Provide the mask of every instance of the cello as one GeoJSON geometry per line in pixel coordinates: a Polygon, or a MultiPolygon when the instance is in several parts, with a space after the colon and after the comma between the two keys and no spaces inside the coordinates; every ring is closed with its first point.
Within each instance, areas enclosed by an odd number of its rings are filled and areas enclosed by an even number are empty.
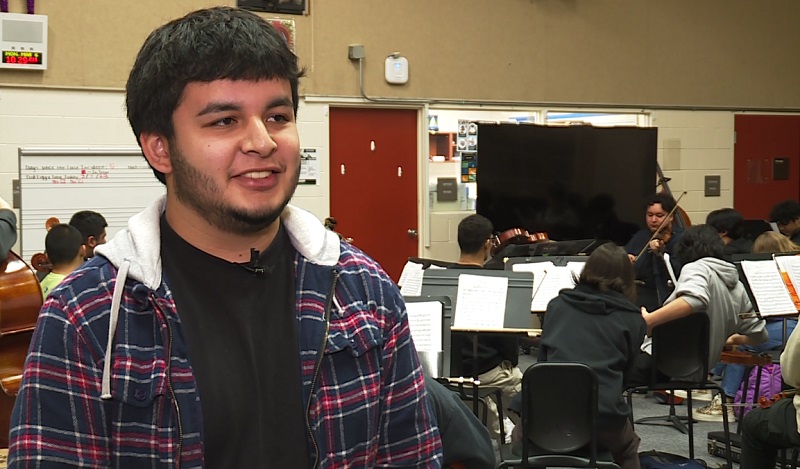
{"type": "Polygon", "coordinates": [[[0,390],[0,448],[8,448],[8,429],[15,399],[21,383],[23,368],[40,309],[43,302],[41,289],[35,273],[17,254],[10,252],[0,265],[0,390]]]}

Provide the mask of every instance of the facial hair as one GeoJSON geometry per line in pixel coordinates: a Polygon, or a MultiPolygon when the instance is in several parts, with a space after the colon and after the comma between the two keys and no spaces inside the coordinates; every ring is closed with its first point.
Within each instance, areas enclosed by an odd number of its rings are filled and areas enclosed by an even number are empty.
{"type": "Polygon", "coordinates": [[[297,170],[290,190],[282,201],[276,206],[258,210],[246,210],[230,206],[223,201],[220,189],[213,179],[188,162],[176,145],[172,142],[173,189],[178,200],[189,206],[205,219],[209,224],[218,229],[225,232],[238,235],[248,235],[258,233],[273,224],[278,218],[295,192],[299,179],[299,160],[297,170]]]}

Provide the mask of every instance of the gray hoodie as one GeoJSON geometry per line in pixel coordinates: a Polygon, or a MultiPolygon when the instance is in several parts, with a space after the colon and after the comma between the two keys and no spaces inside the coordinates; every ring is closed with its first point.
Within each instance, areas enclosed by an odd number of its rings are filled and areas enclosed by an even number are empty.
{"type": "Polygon", "coordinates": [[[753,313],[753,307],[739,278],[736,268],[728,262],[717,258],[706,257],[683,266],[676,288],[665,304],[677,298],[683,298],[692,308],[695,313],[704,311],[708,314],[710,326],[709,341],[709,370],[718,360],[727,338],[736,333],[750,336],[756,342],[766,341],[768,337],[764,320],[753,316],[741,318],[739,313],[753,313]]]}

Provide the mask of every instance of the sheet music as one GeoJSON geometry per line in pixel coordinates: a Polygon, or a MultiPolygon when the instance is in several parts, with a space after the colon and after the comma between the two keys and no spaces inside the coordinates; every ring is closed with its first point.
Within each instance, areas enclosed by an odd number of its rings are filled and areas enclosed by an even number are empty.
{"type": "Polygon", "coordinates": [[[798,298],[798,287],[800,287],[800,256],[794,255],[786,255],[782,256],[773,256],[778,266],[785,284],[795,305],[796,309],[800,310],[800,298],[798,298]]]}
{"type": "Polygon", "coordinates": [[[401,287],[400,291],[403,296],[421,296],[423,276],[424,271],[422,264],[419,264],[408,261],[405,265],[401,274],[398,284],[401,287]]]}
{"type": "Polygon", "coordinates": [[[533,283],[533,288],[534,296],[545,276],[545,273],[548,267],[554,267],[553,263],[549,261],[544,262],[528,263],[518,263],[512,265],[512,271],[517,272],[532,272],[534,276],[533,283]]]}
{"type": "Polygon", "coordinates": [[[424,369],[429,372],[432,376],[437,377],[439,373],[439,358],[443,349],[442,340],[442,329],[443,307],[442,303],[438,301],[406,303],[410,330],[413,341],[424,369]]]}
{"type": "Polygon", "coordinates": [[[513,271],[534,272],[534,280],[533,293],[531,305],[531,310],[536,312],[545,311],[548,303],[557,296],[560,290],[567,288],[573,288],[575,284],[573,276],[579,276],[585,266],[585,262],[570,261],[564,266],[556,266],[551,262],[525,263],[519,263],[512,266],[513,271]]]}
{"type": "Polygon", "coordinates": [[[508,287],[508,277],[500,277],[460,274],[458,282],[457,300],[453,328],[481,330],[488,329],[502,329],[504,324],[505,309],[508,287]]]}
{"type": "Polygon", "coordinates": [[[763,316],[792,313],[797,310],[782,279],[776,263],[772,260],[756,261],[745,261],[741,262],[742,268],[756,302],[756,309],[763,316]]]}

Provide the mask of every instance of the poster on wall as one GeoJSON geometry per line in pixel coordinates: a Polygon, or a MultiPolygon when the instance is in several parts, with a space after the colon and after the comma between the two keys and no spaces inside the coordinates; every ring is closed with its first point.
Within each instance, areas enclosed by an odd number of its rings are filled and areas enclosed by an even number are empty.
{"type": "Polygon", "coordinates": [[[319,183],[318,179],[319,173],[319,161],[316,148],[304,148],[300,150],[300,172],[298,184],[303,185],[318,185],[319,183]]]}
{"type": "Polygon", "coordinates": [[[458,120],[457,146],[456,150],[461,160],[461,183],[476,182],[477,178],[477,168],[478,128],[477,123],[466,120],[458,120]]]}

